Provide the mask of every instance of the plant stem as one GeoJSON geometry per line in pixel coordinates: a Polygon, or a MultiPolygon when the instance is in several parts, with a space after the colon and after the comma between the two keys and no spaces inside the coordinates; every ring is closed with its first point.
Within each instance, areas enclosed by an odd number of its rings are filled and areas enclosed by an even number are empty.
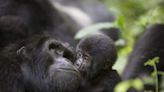
{"type": "Polygon", "coordinates": [[[154,64],[153,68],[154,66],[155,78],[155,83],[156,87],[155,92],[158,92],[158,76],[156,64],[154,64]]]}

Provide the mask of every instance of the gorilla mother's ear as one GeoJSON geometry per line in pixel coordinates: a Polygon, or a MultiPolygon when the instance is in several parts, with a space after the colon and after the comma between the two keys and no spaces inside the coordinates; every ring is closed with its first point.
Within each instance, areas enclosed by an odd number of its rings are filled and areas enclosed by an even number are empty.
{"type": "Polygon", "coordinates": [[[30,59],[27,53],[26,48],[27,47],[23,46],[21,48],[16,51],[17,56],[21,59],[27,59],[25,60],[30,59]]]}
{"type": "Polygon", "coordinates": [[[19,49],[18,49],[16,53],[18,54],[16,55],[20,55],[24,53],[25,53],[25,47],[23,46],[19,49]]]}

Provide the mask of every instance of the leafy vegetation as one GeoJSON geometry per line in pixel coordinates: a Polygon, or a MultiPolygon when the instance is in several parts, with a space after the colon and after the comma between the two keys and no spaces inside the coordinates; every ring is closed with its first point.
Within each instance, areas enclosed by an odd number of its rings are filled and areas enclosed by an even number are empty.
{"type": "Polygon", "coordinates": [[[136,79],[129,80],[119,83],[115,88],[115,92],[126,92],[129,90],[127,89],[133,88],[139,91],[142,91],[144,86],[142,80],[138,78],[136,79]]]}
{"type": "Polygon", "coordinates": [[[146,66],[152,66],[154,68],[154,72],[152,74],[153,78],[154,77],[156,85],[156,89],[155,92],[158,92],[158,75],[157,71],[158,73],[156,63],[159,63],[159,57],[156,57],[152,59],[147,61],[147,62],[143,64],[146,66]]]}
{"type": "MultiPolygon", "coordinates": [[[[117,26],[121,31],[122,36],[121,39],[116,42],[116,45],[120,43],[120,42],[124,42],[124,43],[123,47],[118,49],[118,53],[119,57],[118,56],[117,62],[113,68],[117,69],[120,74],[121,74],[123,69],[126,64],[127,58],[129,54],[132,50],[132,48],[138,37],[140,37],[147,27],[153,24],[158,23],[164,23],[164,15],[163,17],[164,11],[164,0],[99,0],[101,1],[108,7],[110,11],[111,11],[117,16],[117,20],[115,22],[111,23],[105,23],[95,24],[83,29],[81,29],[79,33],[77,33],[76,37],[77,39],[82,37],[89,33],[94,32],[102,28],[108,28],[117,26]]],[[[130,80],[126,81],[119,84],[118,85],[115,90],[115,92],[127,92],[127,89],[131,87],[132,87],[138,90],[142,90],[143,88],[143,83],[140,79],[136,78],[138,79],[130,80]]],[[[155,57],[155,58],[150,60],[145,63],[145,66],[151,66],[154,68],[154,72],[152,74],[152,78],[147,78],[144,79],[144,83],[150,83],[148,84],[154,83],[150,81],[153,79],[153,82],[155,79],[156,91],[157,92],[158,92],[158,79],[157,75],[160,74],[160,75],[164,75],[164,73],[160,71],[157,70],[156,65],[159,61],[159,57],[155,57]]]]}

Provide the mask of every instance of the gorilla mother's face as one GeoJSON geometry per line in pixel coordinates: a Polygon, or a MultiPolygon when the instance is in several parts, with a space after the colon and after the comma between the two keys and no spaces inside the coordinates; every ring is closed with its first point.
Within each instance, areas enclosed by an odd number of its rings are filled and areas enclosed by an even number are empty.
{"type": "Polygon", "coordinates": [[[31,41],[27,42],[28,44],[18,50],[18,52],[21,57],[20,57],[24,62],[21,66],[22,72],[24,77],[25,85],[25,90],[28,92],[76,92],[78,88],[80,80],[80,75],[77,69],[72,65],[73,55],[72,51],[65,45],[59,41],[57,41],[57,40],[45,37],[41,38],[40,37],[38,41],[31,41]]]}

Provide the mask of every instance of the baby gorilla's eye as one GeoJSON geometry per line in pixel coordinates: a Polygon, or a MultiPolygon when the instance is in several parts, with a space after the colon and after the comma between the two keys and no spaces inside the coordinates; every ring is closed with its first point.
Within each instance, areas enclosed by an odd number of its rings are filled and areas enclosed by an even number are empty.
{"type": "Polygon", "coordinates": [[[89,62],[90,60],[90,56],[88,54],[84,54],[83,59],[84,57],[84,60],[89,62]]]}
{"type": "Polygon", "coordinates": [[[84,56],[84,59],[87,60],[89,59],[88,56],[84,56]]]}
{"type": "Polygon", "coordinates": [[[83,56],[82,53],[79,52],[77,55],[77,58],[79,58],[83,56]]]}

